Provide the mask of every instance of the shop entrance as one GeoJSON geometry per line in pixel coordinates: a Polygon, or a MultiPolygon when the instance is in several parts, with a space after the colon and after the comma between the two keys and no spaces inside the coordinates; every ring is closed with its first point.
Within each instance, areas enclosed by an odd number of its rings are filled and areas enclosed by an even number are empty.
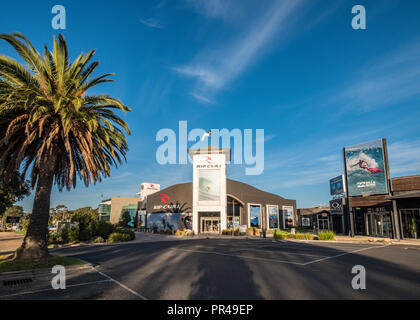
{"type": "Polygon", "coordinates": [[[355,234],[358,235],[366,235],[366,232],[365,215],[360,209],[356,209],[354,213],[354,218],[355,234]]]}
{"type": "Polygon", "coordinates": [[[201,218],[201,233],[214,233],[219,234],[220,232],[220,218],[214,217],[205,217],[201,218]]]}
{"type": "Polygon", "coordinates": [[[221,222],[220,216],[220,212],[199,212],[200,232],[201,233],[219,234],[221,230],[220,228],[221,222]]]}
{"type": "Polygon", "coordinates": [[[418,239],[420,234],[420,209],[402,209],[401,211],[400,209],[401,221],[401,225],[404,239],[405,238],[411,238],[418,239]]]}
{"type": "Polygon", "coordinates": [[[381,237],[392,237],[392,226],[390,213],[383,213],[379,214],[375,213],[370,213],[368,214],[369,226],[369,235],[381,237]]]}
{"type": "Polygon", "coordinates": [[[328,217],[319,217],[318,215],[318,230],[329,230],[329,221],[328,217]]]}

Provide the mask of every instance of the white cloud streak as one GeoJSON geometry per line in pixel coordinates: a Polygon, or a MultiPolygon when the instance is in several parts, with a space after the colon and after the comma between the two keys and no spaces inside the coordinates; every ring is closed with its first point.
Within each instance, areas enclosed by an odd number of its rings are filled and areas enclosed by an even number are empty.
{"type": "Polygon", "coordinates": [[[234,79],[259,58],[271,44],[274,37],[281,38],[289,27],[288,18],[296,12],[302,2],[301,0],[295,0],[293,1],[275,1],[273,6],[266,10],[265,14],[252,24],[247,23],[248,28],[234,40],[232,44],[222,46],[209,51],[208,49],[198,55],[194,62],[182,67],[177,67],[173,69],[184,76],[192,77],[197,80],[197,86],[195,91],[198,95],[203,97],[216,92],[225,86],[234,79]]]}
{"type": "Polygon", "coordinates": [[[164,26],[161,22],[156,19],[152,18],[147,18],[149,19],[139,19],[139,22],[146,26],[151,28],[162,29],[164,28],[164,26]]]}

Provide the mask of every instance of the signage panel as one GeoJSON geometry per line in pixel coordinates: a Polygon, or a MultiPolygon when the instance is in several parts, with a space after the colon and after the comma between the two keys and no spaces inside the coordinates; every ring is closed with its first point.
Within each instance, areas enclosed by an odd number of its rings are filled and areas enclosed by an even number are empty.
{"type": "Polygon", "coordinates": [[[389,176],[386,171],[387,170],[386,159],[384,152],[384,140],[376,140],[369,142],[344,148],[345,160],[349,196],[358,196],[384,194],[388,194],[388,188],[387,177],[389,176]]]}

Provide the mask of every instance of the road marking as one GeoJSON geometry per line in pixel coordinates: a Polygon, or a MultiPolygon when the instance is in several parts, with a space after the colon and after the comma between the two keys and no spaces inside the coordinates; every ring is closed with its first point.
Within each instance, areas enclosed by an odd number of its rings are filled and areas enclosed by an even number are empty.
{"type": "MultiPolygon", "coordinates": [[[[249,248],[239,247],[233,247],[231,246],[230,248],[235,251],[244,251],[251,250],[259,252],[279,253],[284,254],[289,254],[306,256],[321,257],[327,257],[326,255],[303,253],[298,253],[286,251],[270,250],[265,250],[258,248],[253,248],[247,247],[249,248]]],[[[200,246],[203,248],[214,249],[218,249],[218,247],[208,246],[200,246]]]]}
{"type": "Polygon", "coordinates": [[[276,259],[264,258],[248,256],[240,255],[236,255],[224,253],[207,251],[194,250],[177,248],[169,248],[173,250],[174,250],[190,252],[199,253],[209,254],[213,254],[225,256],[229,256],[233,257],[249,259],[267,261],[282,263],[299,265],[303,265],[303,263],[293,262],[289,261],[285,261],[276,259]]]}
{"type": "Polygon", "coordinates": [[[116,280],[111,277],[100,271],[95,268],[94,269],[94,270],[111,281],[115,283],[131,293],[135,295],[141,299],[144,300],[148,300],[146,297],[131,289],[120,282],[116,280]]]}
{"type": "Polygon", "coordinates": [[[382,248],[390,246],[390,244],[386,244],[388,245],[381,246],[369,247],[356,250],[349,252],[345,252],[341,254],[336,255],[327,257],[301,264],[304,265],[308,265],[314,263],[323,261],[329,259],[331,259],[339,257],[346,255],[355,253],[372,249],[377,248],[382,248]]]}
{"type": "Polygon", "coordinates": [[[324,255],[311,254],[301,253],[290,252],[284,251],[278,251],[272,250],[274,251],[268,250],[263,250],[255,248],[256,249],[252,248],[247,249],[246,248],[242,249],[235,249],[238,251],[255,250],[253,251],[263,252],[278,253],[285,254],[300,255],[305,256],[322,257],[328,257],[324,255]]]}
{"type": "MultiPolygon", "coordinates": [[[[8,295],[6,295],[0,296],[0,298],[16,296],[21,295],[38,293],[50,291],[57,291],[56,289],[50,288],[46,288],[48,289],[43,289],[31,291],[21,292],[8,295]]],[[[70,285],[66,285],[66,289],[69,288],[73,287],[82,286],[100,283],[107,282],[113,282],[109,279],[105,279],[107,280],[101,280],[83,283],[70,285]]]]}

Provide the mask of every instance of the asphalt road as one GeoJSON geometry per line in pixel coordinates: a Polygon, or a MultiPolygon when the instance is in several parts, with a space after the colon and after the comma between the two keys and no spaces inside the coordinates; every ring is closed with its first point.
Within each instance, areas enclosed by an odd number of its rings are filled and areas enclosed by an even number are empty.
{"type": "Polygon", "coordinates": [[[15,251],[22,243],[24,236],[24,235],[14,233],[10,232],[0,232],[0,255],[15,251]]]}
{"type": "Polygon", "coordinates": [[[86,271],[78,271],[68,275],[67,290],[52,290],[48,281],[35,288],[17,288],[12,291],[0,293],[0,299],[260,299],[420,299],[420,247],[413,246],[294,242],[288,241],[274,242],[270,240],[199,239],[184,241],[166,241],[78,247],[54,250],[53,254],[58,254],[78,257],[94,264],[96,268],[86,271]],[[362,265],[366,271],[366,290],[353,290],[351,283],[354,276],[351,272],[354,265],[362,265]]]}

